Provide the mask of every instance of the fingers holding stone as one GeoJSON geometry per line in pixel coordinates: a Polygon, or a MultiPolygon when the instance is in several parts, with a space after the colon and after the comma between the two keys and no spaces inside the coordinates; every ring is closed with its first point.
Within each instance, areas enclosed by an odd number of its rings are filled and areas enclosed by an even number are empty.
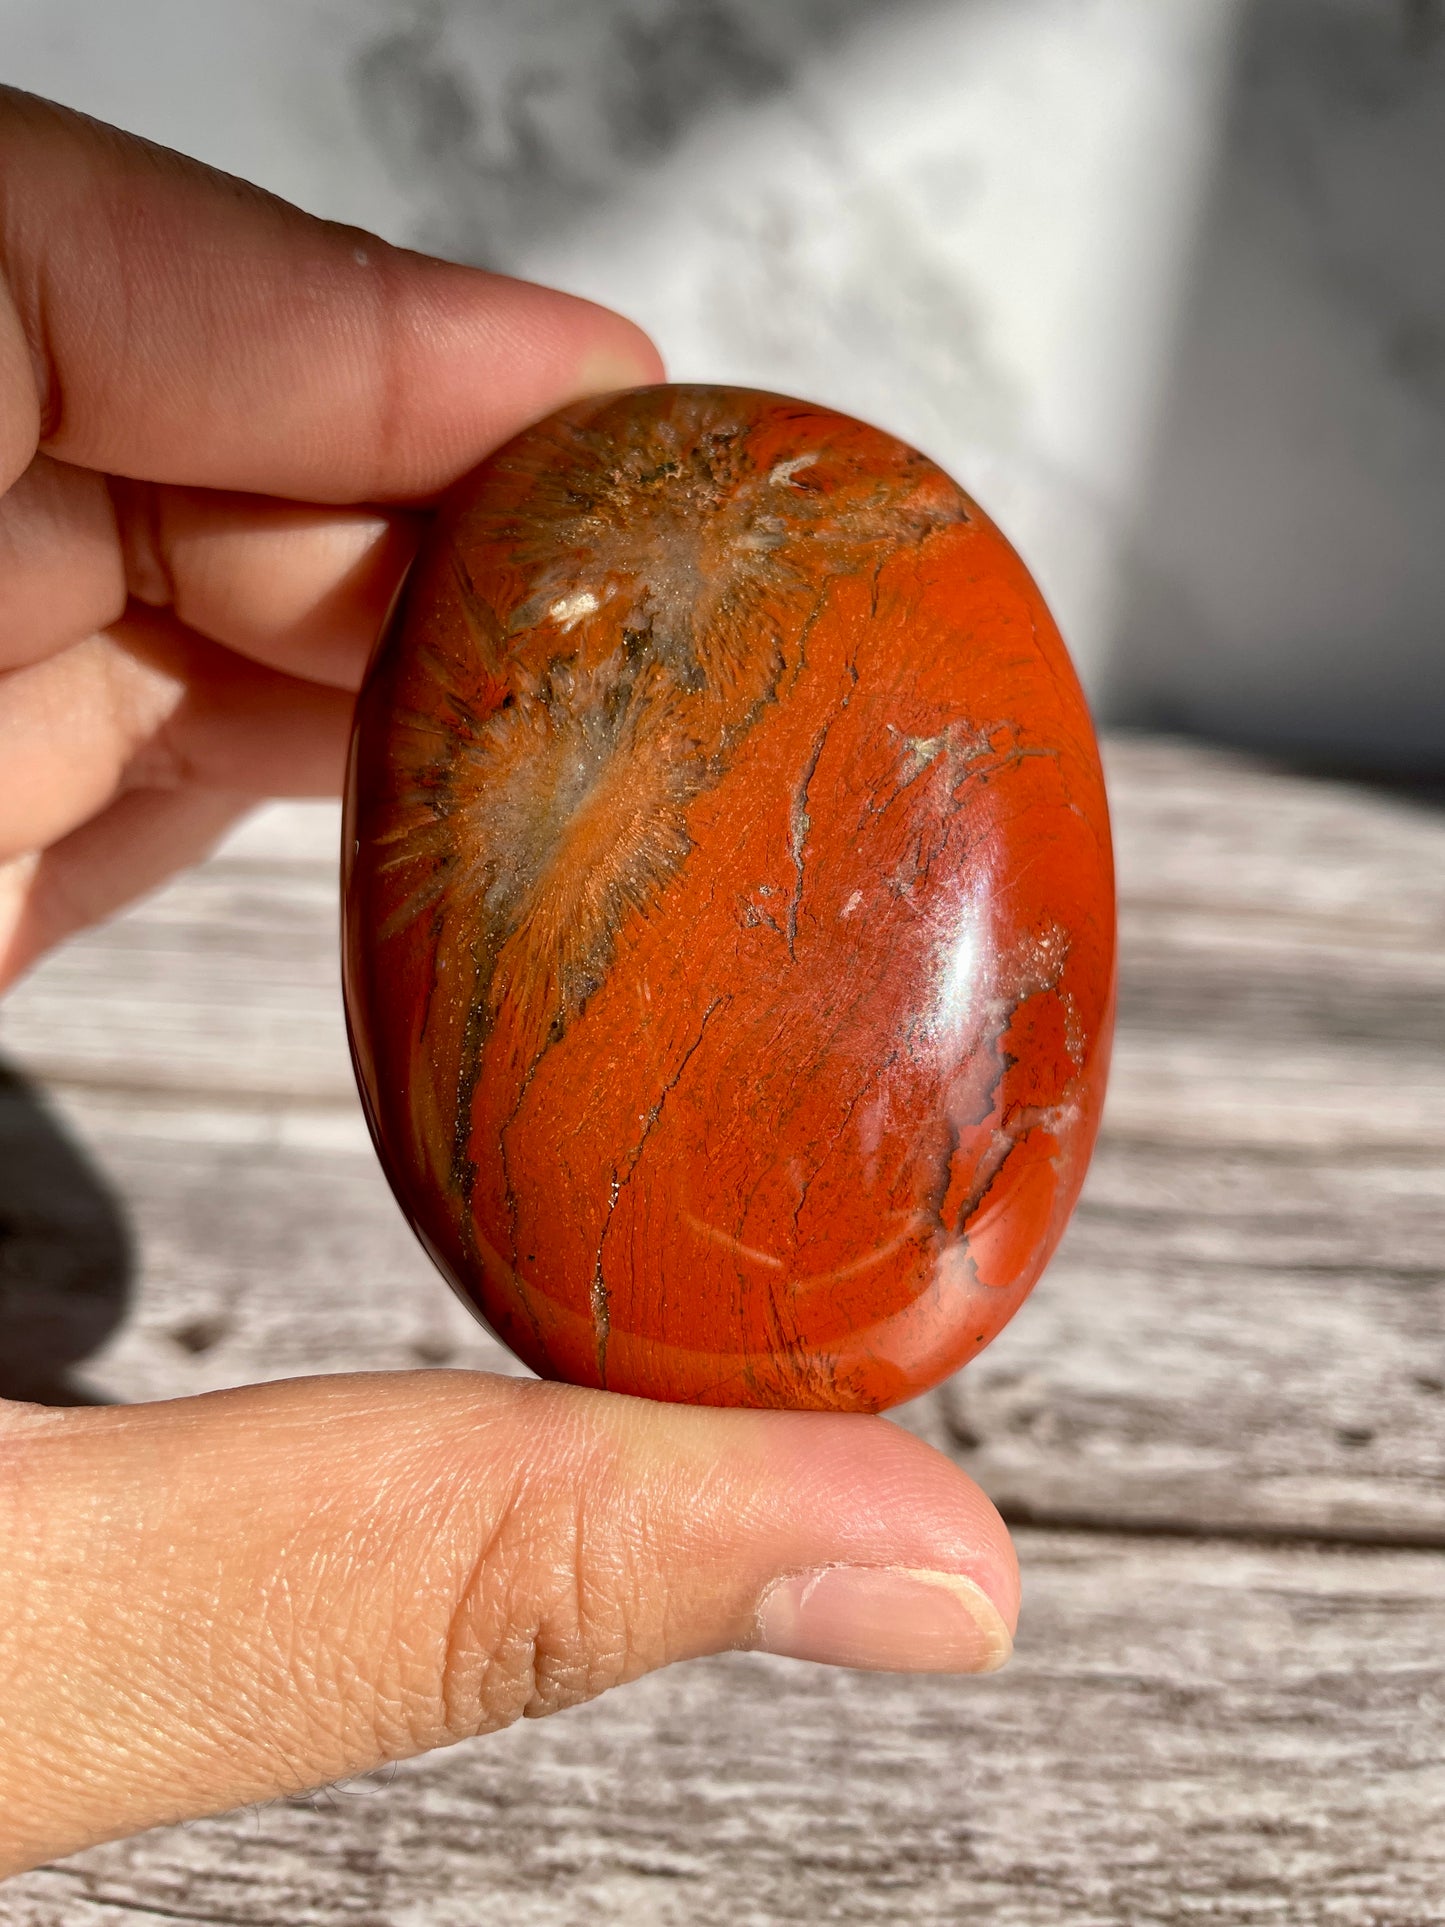
{"type": "Polygon", "coordinates": [[[347,692],[278,673],[201,638],[168,618],[142,613],[38,663],[0,675],[0,759],[8,779],[0,789],[0,990],[9,985],[55,942],[110,915],[208,852],[226,828],[264,796],[329,794],[340,784],[352,702],[347,692]]]}
{"type": "Polygon", "coordinates": [[[129,597],[172,612],[187,627],[253,659],[307,679],[354,689],[417,540],[419,519],[404,512],[323,507],[259,497],[116,481],[39,454],[0,501],[0,671],[41,661],[120,619],[129,597]]]}
{"type": "Polygon", "coordinates": [[[0,860],[43,850],[76,829],[125,790],[203,788],[251,796],[331,794],[340,786],[350,722],[351,697],[343,691],[282,674],[219,646],[163,616],[141,613],[48,658],[0,677],[0,757],[7,779],[0,791],[0,860]]]}
{"type": "Polygon", "coordinates": [[[0,500],[0,672],[40,661],[121,617],[128,593],[114,507],[103,476],[38,454],[0,500]]]}
{"type": "Polygon", "coordinates": [[[130,593],[151,605],[170,608],[186,626],[257,661],[310,680],[353,690],[358,687],[373,643],[417,544],[421,518],[399,512],[325,507],[214,491],[117,482],[112,485],[130,593]]]}
{"type": "Polygon", "coordinates": [[[169,663],[150,650],[133,649],[119,632],[94,634],[41,662],[10,671],[0,683],[0,755],[7,777],[0,789],[0,859],[45,849],[99,811],[115,795],[146,748],[164,741],[185,696],[185,679],[178,653],[169,663]]]}
{"type": "Polygon", "coordinates": [[[256,797],[226,791],[191,788],[179,790],[138,790],[119,797],[95,817],[44,850],[0,863],[0,993],[9,988],[39,957],[71,935],[100,922],[168,880],[172,873],[203,860],[226,831],[256,803],[256,797]]]}

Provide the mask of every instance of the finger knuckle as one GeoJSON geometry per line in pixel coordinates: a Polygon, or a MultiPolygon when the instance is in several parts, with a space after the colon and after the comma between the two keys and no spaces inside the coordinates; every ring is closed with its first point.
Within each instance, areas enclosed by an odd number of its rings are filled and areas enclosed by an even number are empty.
{"type": "Polygon", "coordinates": [[[657,1638],[634,1550],[582,1492],[560,1492],[540,1506],[534,1495],[511,1511],[455,1595],[441,1647],[437,1718],[449,1739],[496,1729],[523,1717],[536,1718],[584,1702],[657,1663],[657,1638]]]}

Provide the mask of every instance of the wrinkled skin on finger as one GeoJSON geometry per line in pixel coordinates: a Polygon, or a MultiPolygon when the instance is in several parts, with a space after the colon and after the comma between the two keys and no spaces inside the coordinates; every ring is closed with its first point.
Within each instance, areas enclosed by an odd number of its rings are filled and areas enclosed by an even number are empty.
{"type": "Polygon", "coordinates": [[[0,1412],[0,1525],[18,1554],[0,1578],[0,1872],[106,1837],[300,1789],[575,1704],[655,1668],[712,1651],[760,1646],[798,1653],[839,1630],[769,1604],[775,1589],[861,1569],[874,1586],[901,1575],[903,1605],[885,1603],[872,1648],[810,1654],[857,1663],[988,1671],[1006,1656],[1018,1598],[1016,1566],[991,1505],[953,1465],[887,1421],[818,1414],[702,1411],[523,1381],[442,1372],[293,1382],[126,1410],[0,1412]],[[942,1568],[969,1604],[944,1621],[911,1603],[918,1573],[942,1568]]]}

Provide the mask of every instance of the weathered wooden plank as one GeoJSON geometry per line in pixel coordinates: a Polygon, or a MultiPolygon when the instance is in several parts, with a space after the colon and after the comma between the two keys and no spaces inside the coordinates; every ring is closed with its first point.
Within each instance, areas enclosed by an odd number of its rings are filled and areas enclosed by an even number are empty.
{"type": "Polygon", "coordinates": [[[1445,1186],[1438,1167],[1352,1160],[1272,1163],[1254,1154],[1106,1143],[1066,1248],[1025,1312],[982,1358],[923,1403],[922,1428],[964,1462],[1011,1518],[1152,1525],[1181,1530],[1307,1531],[1370,1540],[1409,1539],[1445,1544],[1445,1186]]]}
{"type": "Polygon", "coordinates": [[[1434,1554],[1319,1552],[1024,1533],[1027,1612],[1015,1665],[993,1680],[947,1681],[831,1673],[742,1657],[675,1670],[553,1721],[523,1727],[314,1799],[150,1835],[14,1881],[0,1896],[5,1927],[119,1927],[217,1921],[300,1927],[554,1927],[555,1922],[629,1923],[629,1927],[907,1921],[911,1927],[1175,1927],[1178,1923],[1436,1927],[1445,1886],[1445,1560],[1434,1554]]]}
{"type": "Polygon", "coordinates": [[[1445,931],[1445,876],[1438,867],[1442,836],[1441,795],[1425,800],[1404,791],[1308,778],[1256,758],[1168,738],[1119,737],[1104,745],[1121,877],[1129,897],[1277,915],[1283,912],[1342,919],[1375,931],[1445,931]]]}

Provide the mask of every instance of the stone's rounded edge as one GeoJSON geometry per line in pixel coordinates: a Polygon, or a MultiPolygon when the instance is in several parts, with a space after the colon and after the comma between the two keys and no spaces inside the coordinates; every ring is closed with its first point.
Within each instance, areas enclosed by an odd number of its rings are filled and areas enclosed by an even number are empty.
{"type": "Polygon", "coordinates": [[[1103,781],[1083,693],[1037,588],[999,530],[936,465],[881,430],[786,396],[689,384],[588,397],[516,437],[449,493],[375,654],[359,703],[347,784],[343,951],[349,1034],[369,1125],[397,1199],[444,1275],[495,1334],[541,1375],[689,1402],[877,1410],[906,1400],[966,1362],[1014,1314],[1063,1233],[1097,1132],[1115,993],[1112,867],[1103,781]],[[873,976],[854,998],[847,945],[808,948],[827,863],[847,867],[849,826],[933,794],[918,835],[942,837],[918,903],[958,941],[956,882],[978,858],[951,783],[968,801],[988,855],[1026,877],[1054,842],[1066,961],[1049,961],[1047,903],[1017,943],[989,924],[988,988],[1006,1020],[973,1036],[974,1057],[916,1037],[942,953],[910,942],[898,909],[918,880],[880,896],[873,976]],[[682,512],[646,492],[675,482],[640,463],[620,424],[687,418],[718,403],[746,417],[744,456],[783,421],[835,431],[858,471],[789,453],[751,471],[720,442],[693,462],[682,512]],[[836,1056],[870,1040],[881,1063],[905,1030],[913,1057],[881,1093],[842,1090],[827,1053],[831,1025],[836,1056]],[[1075,1067],[1034,1089],[1008,1056],[1020,1010],[1075,1067]],[[880,700],[848,753],[827,761],[869,638],[880,700]],[[896,1131],[883,1150],[905,1174],[893,1192],[869,1165],[893,1102],[918,1105],[914,1147],[896,1131]],[[792,1053],[792,1089],[758,1049],[771,1025],[792,1053]],[[904,616],[947,662],[910,661],[904,616]],[[998,1205],[1010,1190],[1028,1201],[1023,1230],[998,1205]],[[792,1168],[796,1202],[782,1194],[768,1160],[792,1168]],[[779,988],[811,970],[812,1002],[779,988]],[[670,954],[656,933],[671,920],[684,926],[670,954]],[[730,923],[715,906],[731,890],[740,906],[730,923]],[[855,1163],[852,1193],[831,1139],[855,1163]],[[598,920],[598,891],[623,910],[598,920]],[[599,457],[597,426],[619,428],[599,457]]]}

